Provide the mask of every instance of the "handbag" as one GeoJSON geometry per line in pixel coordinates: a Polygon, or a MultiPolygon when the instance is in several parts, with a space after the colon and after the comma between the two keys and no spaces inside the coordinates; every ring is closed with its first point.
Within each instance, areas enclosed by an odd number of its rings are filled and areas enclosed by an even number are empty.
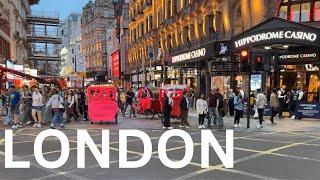
{"type": "Polygon", "coordinates": [[[254,111],[255,109],[254,118],[259,118],[259,115],[258,110],[255,106],[254,111]]]}

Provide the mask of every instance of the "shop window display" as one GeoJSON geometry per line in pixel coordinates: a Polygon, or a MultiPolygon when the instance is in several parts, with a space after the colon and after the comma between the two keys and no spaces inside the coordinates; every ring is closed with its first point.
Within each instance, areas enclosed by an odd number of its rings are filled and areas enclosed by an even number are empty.
{"type": "Polygon", "coordinates": [[[229,76],[213,76],[211,79],[211,89],[216,88],[214,87],[218,87],[220,91],[221,94],[225,94],[225,90],[226,91],[230,89],[231,79],[231,77],[229,76]]]}

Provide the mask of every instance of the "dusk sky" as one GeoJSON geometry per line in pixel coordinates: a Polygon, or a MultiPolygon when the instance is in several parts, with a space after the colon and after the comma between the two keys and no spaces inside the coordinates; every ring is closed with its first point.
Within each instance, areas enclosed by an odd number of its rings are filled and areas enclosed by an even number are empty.
{"type": "Polygon", "coordinates": [[[54,12],[58,12],[59,14],[60,19],[63,20],[71,13],[78,13],[82,12],[82,9],[84,6],[89,0],[40,0],[40,1],[39,5],[35,5],[31,7],[32,9],[37,11],[40,10],[48,11],[49,13],[54,12]]]}

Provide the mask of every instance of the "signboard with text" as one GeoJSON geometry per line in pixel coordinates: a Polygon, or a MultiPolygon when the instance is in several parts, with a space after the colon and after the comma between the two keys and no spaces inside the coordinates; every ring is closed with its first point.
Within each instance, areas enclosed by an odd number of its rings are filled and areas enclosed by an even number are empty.
{"type": "Polygon", "coordinates": [[[301,102],[303,103],[299,103],[297,107],[296,112],[298,116],[299,117],[303,118],[307,118],[320,119],[320,105],[319,103],[305,102],[301,102]]]}
{"type": "Polygon", "coordinates": [[[120,56],[119,51],[114,52],[111,56],[112,56],[112,73],[114,78],[119,78],[120,76],[120,56]]]}

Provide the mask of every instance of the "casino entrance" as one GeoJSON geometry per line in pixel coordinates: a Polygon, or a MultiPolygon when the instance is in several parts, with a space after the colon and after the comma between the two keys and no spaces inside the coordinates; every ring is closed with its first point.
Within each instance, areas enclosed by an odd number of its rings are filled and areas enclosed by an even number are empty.
{"type": "Polygon", "coordinates": [[[240,64],[241,62],[241,52],[246,51],[248,52],[248,68],[244,76],[250,76],[249,80],[248,93],[260,87],[269,97],[273,88],[279,88],[284,84],[287,88],[287,93],[293,88],[300,88],[304,90],[305,94],[305,101],[312,102],[319,102],[320,96],[320,60],[319,56],[320,42],[320,33],[319,29],[301,24],[274,17],[254,27],[235,37],[231,41],[231,48],[235,57],[240,57],[240,64]],[[303,36],[289,36],[290,34],[301,35],[303,36]]]}

